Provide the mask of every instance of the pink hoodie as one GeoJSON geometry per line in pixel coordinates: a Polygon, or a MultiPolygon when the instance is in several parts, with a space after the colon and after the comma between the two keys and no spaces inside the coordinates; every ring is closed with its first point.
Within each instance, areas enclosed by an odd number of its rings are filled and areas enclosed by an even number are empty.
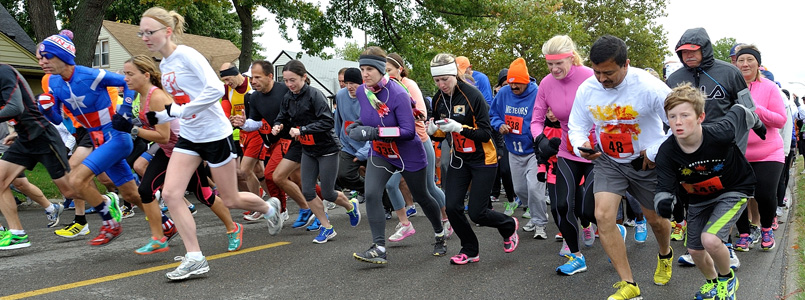
{"type": "Polygon", "coordinates": [[[752,82],[749,85],[750,92],[756,106],[756,113],[767,129],[766,139],[762,140],[751,130],[749,134],[746,152],[746,157],[749,162],[760,162],[765,161],[784,162],[784,157],[782,152],[783,142],[778,130],[784,126],[786,122],[785,105],[776,84],[765,78],[761,78],[761,80],[752,82]]]}

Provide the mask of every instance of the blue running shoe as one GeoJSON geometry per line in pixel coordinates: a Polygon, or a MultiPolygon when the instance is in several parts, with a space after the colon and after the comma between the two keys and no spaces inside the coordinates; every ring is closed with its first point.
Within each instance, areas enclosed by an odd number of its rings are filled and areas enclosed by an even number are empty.
{"type": "MultiPolygon", "coordinates": [[[[312,224],[305,229],[308,231],[315,231],[319,230],[319,227],[321,227],[321,224],[319,220],[314,215],[314,220],[312,224]]],[[[325,214],[328,220],[329,220],[329,218],[328,214],[325,214]]]]}
{"type": "Polygon", "coordinates": [[[359,203],[357,199],[353,198],[348,201],[352,204],[353,208],[352,210],[347,212],[348,215],[350,219],[350,225],[353,227],[357,227],[361,220],[361,215],[359,207],[359,203]]]}
{"type": "Polygon", "coordinates": [[[717,282],[708,280],[700,289],[695,295],[694,299],[699,300],[710,300],[714,299],[717,295],[717,282]]]}
{"type": "Polygon", "coordinates": [[[635,230],[634,237],[636,242],[639,243],[643,243],[646,241],[647,237],[647,231],[646,222],[645,218],[641,221],[636,221],[635,224],[635,230]]]}
{"type": "Polygon", "coordinates": [[[85,210],[85,214],[91,214],[96,212],[96,211],[94,207],[90,207],[85,210]]]}
{"type": "Polygon", "coordinates": [[[296,228],[305,227],[309,225],[314,221],[315,217],[310,209],[300,209],[299,215],[295,222],[292,224],[292,228],[296,228]]]}
{"type": "Polygon", "coordinates": [[[616,224],[621,235],[625,243],[626,239],[626,236],[627,232],[626,227],[620,224],[616,224]]]}
{"type": "Polygon", "coordinates": [[[573,275],[579,272],[583,272],[587,270],[586,261],[585,256],[578,257],[571,253],[565,256],[569,260],[564,264],[556,268],[557,274],[562,275],[566,275],[568,276],[573,275]]]}
{"type": "Polygon", "coordinates": [[[63,205],[65,210],[74,210],[75,208],[75,204],[72,198],[65,198],[62,204],[63,205]]]}
{"type": "Polygon", "coordinates": [[[409,217],[413,216],[417,214],[416,206],[414,205],[412,205],[406,209],[406,213],[407,217],[409,217]]]}
{"type": "Polygon", "coordinates": [[[318,235],[314,238],[313,242],[316,243],[320,244],[325,243],[336,236],[337,234],[331,225],[329,229],[322,226],[319,228],[319,232],[318,235]]]}

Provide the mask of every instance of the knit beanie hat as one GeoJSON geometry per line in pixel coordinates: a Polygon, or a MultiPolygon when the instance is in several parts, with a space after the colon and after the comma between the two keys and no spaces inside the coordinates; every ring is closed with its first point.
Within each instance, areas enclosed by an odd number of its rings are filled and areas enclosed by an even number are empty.
{"type": "Polygon", "coordinates": [[[498,79],[497,87],[498,86],[502,86],[502,85],[507,79],[508,74],[508,70],[506,67],[499,72],[498,79]]]}
{"type": "Polygon", "coordinates": [[[345,71],[344,76],[344,82],[349,82],[361,85],[363,82],[361,72],[358,68],[349,68],[345,71]]]}
{"type": "Polygon", "coordinates": [[[43,41],[39,46],[39,52],[46,52],[54,55],[64,62],[69,65],[75,65],[74,59],[76,50],[75,51],[75,46],[69,36],[64,34],[50,36],[43,41]]]}
{"type": "Polygon", "coordinates": [[[525,62],[524,58],[518,58],[512,62],[509,68],[507,79],[508,83],[514,83],[529,84],[530,80],[529,74],[525,62]]]}

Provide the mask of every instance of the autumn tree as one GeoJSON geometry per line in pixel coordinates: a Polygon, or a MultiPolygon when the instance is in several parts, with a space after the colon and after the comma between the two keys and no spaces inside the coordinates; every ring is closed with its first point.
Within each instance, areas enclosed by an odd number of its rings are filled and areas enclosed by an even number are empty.
{"type": "Polygon", "coordinates": [[[736,39],[731,37],[725,37],[718,40],[714,43],[712,45],[713,50],[715,58],[726,62],[731,64],[731,59],[729,54],[731,49],[736,43],[736,39]]]}

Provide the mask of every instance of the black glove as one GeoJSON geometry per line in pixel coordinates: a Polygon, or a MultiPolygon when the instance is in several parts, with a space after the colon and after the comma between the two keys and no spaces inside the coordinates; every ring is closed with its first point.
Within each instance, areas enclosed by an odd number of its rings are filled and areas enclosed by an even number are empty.
{"type": "Polygon", "coordinates": [[[151,126],[154,126],[159,123],[157,122],[159,121],[157,117],[156,116],[156,112],[152,111],[148,111],[145,115],[148,122],[151,126]]]}
{"type": "Polygon", "coordinates": [[[349,137],[356,141],[368,141],[378,139],[379,135],[378,134],[378,129],[375,127],[358,125],[358,126],[353,127],[353,129],[349,131],[349,137]]]}
{"type": "Polygon", "coordinates": [[[112,127],[116,130],[126,133],[130,133],[132,129],[133,125],[131,121],[127,120],[126,118],[119,114],[115,114],[112,119],[112,127]]]}
{"type": "Polygon", "coordinates": [[[359,126],[362,126],[362,122],[359,120],[356,121],[350,124],[345,128],[345,131],[348,135],[355,127],[359,126]]]}
{"type": "Polygon", "coordinates": [[[545,138],[540,141],[539,148],[539,154],[541,158],[546,161],[558,153],[559,147],[561,143],[561,139],[556,137],[549,139],[545,139],[545,138]]]}
{"type": "Polygon", "coordinates": [[[666,195],[659,195],[656,197],[661,197],[661,199],[655,199],[655,212],[660,216],[664,218],[669,219],[672,217],[674,205],[675,200],[673,195],[669,193],[661,193],[666,195]]]}
{"type": "Polygon", "coordinates": [[[767,129],[766,128],[764,124],[760,123],[760,125],[753,128],[752,129],[754,132],[761,140],[765,140],[766,138],[767,129]]]}
{"type": "MultiPolygon", "coordinates": [[[[547,178],[547,171],[543,172],[541,171],[537,173],[537,180],[540,182],[546,182],[547,178]]],[[[546,168],[547,170],[547,167],[546,168]]]]}

